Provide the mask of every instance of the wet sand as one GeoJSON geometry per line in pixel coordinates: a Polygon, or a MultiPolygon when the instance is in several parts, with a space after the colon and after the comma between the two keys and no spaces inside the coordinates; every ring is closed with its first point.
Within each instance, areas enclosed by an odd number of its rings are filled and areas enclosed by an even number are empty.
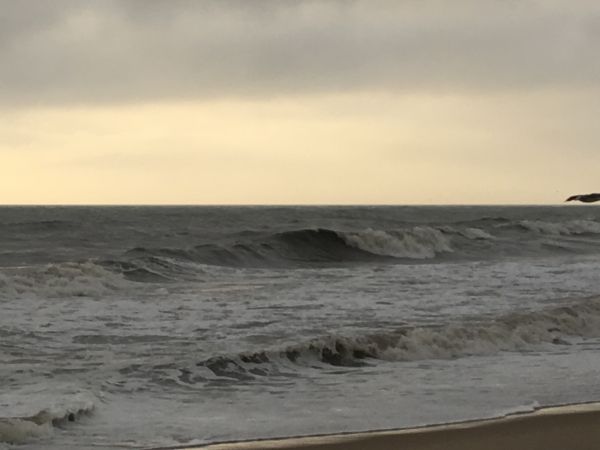
{"type": "Polygon", "coordinates": [[[263,450],[272,449],[305,450],[442,450],[600,450],[600,403],[556,407],[541,409],[532,413],[511,415],[503,418],[465,422],[453,424],[419,428],[334,435],[215,444],[205,446],[185,447],[179,448],[211,450],[263,450]]]}

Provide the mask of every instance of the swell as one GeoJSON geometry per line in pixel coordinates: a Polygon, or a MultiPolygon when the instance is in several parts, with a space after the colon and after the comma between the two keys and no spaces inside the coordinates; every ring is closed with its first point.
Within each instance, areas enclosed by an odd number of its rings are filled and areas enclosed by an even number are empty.
{"type": "Polygon", "coordinates": [[[453,260],[485,260],[500,256],[551,256],[557,253],[587,253],[600,251],[600,223],[592,220],[575,220],[559,222],[529,221],[524,220],[514,221],[498,218],[485,218],[474,222],[455,224],[406,225],[396,229],[379,229],[369,228],[357,230],[322,228],[293,230],[276,233],[241,232],[227,240],[219,241],[181,248],[163,248],[141,247],[133,248],[123,255],[130,264],[148,265],[149,258],[160,258],[165,261],[236,267],[296,267],[361,263],[394,263],[435,262],[453,260]]]}
{"type": "Polygon", "coordinates": [[[421,226],[390,231],[368,229],[360,231],[341,231],[323,228],[294,230],[270,234],[241,233],[244,238],[230,242],[200,244],[186,249],[137,247],[129,250],[123,255],[124,261],[107,261],[103,263],[109,267],[117,268],[128,276],[132,276],[135,269],[145,268],[159,274],[169,275],[163,270],[185,272],[182,268],[190,263],[235,267],[309,267],[335,264],[339,265],[364,262],[395,262],[433,259],[442,254],[453,252],[449,238],[439,229],[421,226]]]}
{"type": "Polygon", "coordinates": [[[14,229],[22,233],[29,232],[52,231],[70,230],[75,229],[79,226],[77,223],[65,220],[41,220],[39,221],[33,221],[11,222],[0,224],[0,228],[8,230],[14,229]]]}
{"type": "Polygon", "coordinates": [[[143,281],[162,276],[167,278],[184,276],[190,263],[234,267],[311,267],[365,263],[384,263],[403,264],[460,260],[486,260],[504,256],[551,256],[558,253],[587,253],[600,251],[600,223],[590,220],[579,220],[563,222],[519,221],[492,218],[462,224],[415,225],[392,229],[372,229],[352,230],[323,228],[291,230],[271,234],[248,231],[243,231],[224,240],[180,248],[137,247],[126,251],[120,261],[106,262],[108,266],[116,267],[129,278],[143,281]]]}
{"type": "Polygon", "coordinates": [[[366,228],[361,230],[321,228],[307,228],[273,233],[244,230],[216,240],[199,244],[182,241],[179,247],[136,246],[107,259],[93,259],[93,254],[88,261],[50,264],[19,269],[0,268],[0,298],[8,296],[20,296],[28,292],[53,296],[94,296],[123,287],[125,281],[160,283],[185,280],[193,281],[201,279],[210,270],[207,266],[242,268],[313,268],[359,264],[405,264],[476,260],[489,260],[506,257],[540,257],[567,254],[587,254],[600,252],[600,223],[590,219],[550,222],[525,220],[513,221],[501,218],[484,218],[476,221],[448,224],[411,225],[393,229],[366,228]]]}
{"type": "Polygon", "coordinates": [[[591,298],[540,310],[507,314],[496,318],[468,318],[460,322],[431,326],[404,326],[378,333],[358,335],[345,335],[333,334],[279,348],[274,348],[231,355],[216,355],[197,364],[195,368],[181,370],[180,381],[187,383],[209,381],[213,378],[246,381],[263,376],[293,375],[293,366],[318,367],[351,367],[372,364],[378,360],[391,361],[412,361],[438,359],[452,359],[472,356],[491,355],[500,352],[516,352],[546,349],[550,347],[571,345],[573,341],[582,338],[600,336],[600,298],[591,298]]]}

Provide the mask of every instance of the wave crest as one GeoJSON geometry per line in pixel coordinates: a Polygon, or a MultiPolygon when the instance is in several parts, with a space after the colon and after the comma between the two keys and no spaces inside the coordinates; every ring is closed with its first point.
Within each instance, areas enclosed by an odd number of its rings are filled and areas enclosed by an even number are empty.
{"type": "Polygon", "coordinates": [[[563,222],[547,222],[536,220],[525,220],[519,222],[519,226],[529,231],[533,231],[541,234],[556,235],[567,235],[600,234],[600,223],[592,220],[575,220],[563,222]]]}
{"type": "Polygon", "coordinates": [[[125,281],[122,276],[106,269],[99,265],[92,262],[84,262],[82,263],[69,263],[51,264],[44,266],[38,266],[3,269],[0,273],[0,298],[18,298],[26,296],[31,296],[45,298],[96,297],[123,287],[125,281]]]}
{"type": "Polygon", "coordinates": [[[93,413],[96,407],[96,400],[90,395],[78,394],[64,401],[61,405],[54,405],[48,408],[43,409],[33,415],[24,417],[0,417],[0,442],[12,444],[23,444],[33,439],[50,435],[55,427],[63,427],[69,423],[78,421],[81,417],[89,415],[93,413]]]}
{"type": "Polygon", "coordinates": [[[370,359],[393,361],[408,361],[438,359],[451,359],[470,356],[487,355],[505,351],[518,351],[538,349],[542,346],[569,345],[572,338],[595,337],[600,336],[600,298],[594,298],[567,305],[536,311],[513,313],[493,319],[470,319],[460,322],[437,326],[402,327],[392,331],[354,336],[330,335],[278,349],[242,353],[233,356],[219,355],[200,362],[196,366],[203,369],[205,373],[193,375],[191,370],[183,370],[181,380],[188,383],[210,380],[210,375],[221,378],[248,381],[258,376],[285,375],[292,370],[290,364],[313,367],[317,364],[349,367],[367,365],[370,359]]]}
{"type": "Polygon", "coordinates": [[[370,253],[378,255],[391,256],[397,258],[422,259],[430,259],[441,253],[453,251],[448,238],[439,230],[434,228],[423,226],[419,226],[411,229],[388,232],[378,230],[368,229],[361,232],[342,232],[338,233],[344,240],[348,244],[370,253]]]}
{"type": "Polygon", "coordinates": [[[320,264],[389,261],[395,259],[433,259],[439,254],[453,251],[449,238],[441,231],[432,227],[419,226],[409,229],[390,231],[368,229],[361,231],[340,231],[322,228],[286,231],[268,235],[254,235],[238,242],[230,243],[216,243],[197,245],[188,249],[150,248],[134,248],[124,253],[125,261],[108,261],[104,263],[107,267],[123,273],[126,278],[141,281],[162,281],[166,278],[186,276],[191,274],[190,270],[203,271],[199,264],[235,267],[291,267],[320,264]]]}

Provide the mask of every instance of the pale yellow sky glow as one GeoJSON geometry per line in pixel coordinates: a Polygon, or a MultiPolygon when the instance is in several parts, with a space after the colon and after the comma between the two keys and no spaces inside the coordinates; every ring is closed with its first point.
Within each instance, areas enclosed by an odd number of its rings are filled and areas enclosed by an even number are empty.
{"type": "Polygon", "coordinates": [[[600,167],[600,63],[596,53],[600,43],[600,2],[466,0],[421,2],[382,0],[215,1],[153,0],[19,2],[0,0],[0,204],[428,204],[559,203],[569,194],[600,190],[596,167],[600,167]]]}
{"type": "Polygon", "coordinates": [[[585,191],[594,188],[600,159],[592,138],[595,131],[593,120],[575,116],[586,102],[586,96],[576,92],[557,93],[478,95],[465,96],[399,95],[366,92],[350,94],[292,97],[268,100],[186,102],[166,102],[126,106],[33,108],[4,113],[0,125],[0,203],[101,204],[287,204],[359,204],[522,203],[555,203],[563,199],[566,187],[585,191]],[[574,166],[569,161],[577,155],[575,149],[587,156],[589,164],[574,166]],[[576,129],[562,122],[566,110],[579,125],[576,129]]]}

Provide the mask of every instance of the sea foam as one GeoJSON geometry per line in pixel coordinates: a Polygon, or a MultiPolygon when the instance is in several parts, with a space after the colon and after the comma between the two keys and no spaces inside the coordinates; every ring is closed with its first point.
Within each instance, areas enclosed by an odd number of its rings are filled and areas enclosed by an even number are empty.
{"type": "Polygon", "coordinates": [[[73,395],[67,396],[44,407],[32,415],[26,416],[4,417],[0,417],[0,442],[15,444],[21,444],[30,441],[35,438],[46,437],[50,435],[55,427],[63,427],[69,423],[78,421],[82,416],[89,415],[93,413],[96,407],[97,399],[91,394],[82,392],[73,395]]]}
{"type": "Polygon", "coordinates": [[[511,352],[547,349],[553,347],[571,345],[573,340],[600,336],[600,298],[590,298],[538,310],[509,313],[489,320],[468,318],[443,325],[404,326],[378,333],[360,334],[333,334],[289,345],[284,348],[267,349],[250,353],[242,352],[236,355],[217,355],[199,363],[196,368],[182,370],[183,382],[207,381],[212,375],[239,380],[251,379],[257,376],[284,375],[292,370],[290,363],[303,366],[313,366],[315,362],[333,366],[358,366],[370,364],[369,360],[412,361],[439,359],[452,359],[475,356],[490,355],[500,352],[511,352]]]}
{"type": "Polygon", "coordinates": [[[438,253],[453,252],[449,239],[439,230],[431,227],[423,226],[419,226],[410,229],[386,232],[387,231],[369,229],[359,232],[338,232],[343,239],[349,244],[367,252],[379,255],[390,256],[398,258],[427,259],[434,258],[438,253]]]}
{"type": "Polygon", "coordinates": [[[0,298],[17,298],[26,297],[53,298],[86,297],[96,297],[112,292],[124,286],[126,282],[120,274],[108,270],[99,265],[92,262],[74,263],[61,263],[36,266],[13,268],[4,268],[0,273],[0,298]]]}

